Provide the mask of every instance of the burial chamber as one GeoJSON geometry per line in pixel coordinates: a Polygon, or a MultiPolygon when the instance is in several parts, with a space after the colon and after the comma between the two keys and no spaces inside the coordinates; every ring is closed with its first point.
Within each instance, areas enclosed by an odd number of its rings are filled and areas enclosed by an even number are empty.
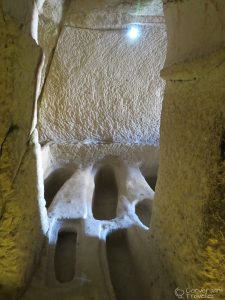
{"type": "Polygon", "coordinates": [[[37,299],[124,300],[167,300],[203,297],[225,299],[224,256],[224,151],[225,89],[223,84],[225,71],[225,53],[224,49],[225,11],[222,0],[149,0],[141,1],[41,0],[32,2],[23,0],[17,2],[1,0],[2,38],[4,42],[3,69],[7,75],[1,92],[7,101],[1,102],[3,109],[2,125],[0,129],[1,147],[0,185],[2,197],[0,208],[0,299],[14,299],[33,300],[37,299]]]}
{"type": "Polygon", "coordinates": [[[144,252],[147,248],[152,205],[158,165],[159,129],[163,92],[165,85],[159,74],[165,58],[166,44],[166,33],[161,1],[148,2],[138,9],[135,3],[75,1],[55,7],[53,2],[45,1],[40,18],[39,40],[45,57],[42,71],[48,69],[43,85],[38,108],[37,128],[42,149],[42,162],[45,198],[49,224],[47,239],[41,261],[30,286],[24,295],[24,299],[35,297],[53,297],[57,293],[67,297],[82,297],[96,295],[97,299],[137,299],[141,287],[144,299],[149,299],[150,291],[146,278],[150,276],[145,264],[149,265],[147,257],[137,263],[135,258],[139,253],[137,246],[140,241],[144,252]],[[60,9],[62,14],[56,40],[51,55],[49,47],[53,47],[50,33],[46,31],[46,20],[53,19],[53,13],[59,13],[60,9]],[[132,37],[131,33],[136,30],[137,36],[132,37]],[[40,277],[45,284],[40,285],[40,277]],[[84,291],[79,291],[84,285],[84,291]],[[151,73],[146,72],[151,69],[151,73]]]}

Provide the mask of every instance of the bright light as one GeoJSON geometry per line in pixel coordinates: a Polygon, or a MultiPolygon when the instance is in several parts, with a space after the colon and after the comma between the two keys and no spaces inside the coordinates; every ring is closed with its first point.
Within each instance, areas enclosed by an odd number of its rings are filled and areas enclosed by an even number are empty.
{"type": "Polygon", "coordinates": [[[129,38],[134,40],[134,39],[138,38],[139,34],[140,36],[140,31],[138,27],[134,26],[133,26],[129,28],[128,33],[129,38]]]}

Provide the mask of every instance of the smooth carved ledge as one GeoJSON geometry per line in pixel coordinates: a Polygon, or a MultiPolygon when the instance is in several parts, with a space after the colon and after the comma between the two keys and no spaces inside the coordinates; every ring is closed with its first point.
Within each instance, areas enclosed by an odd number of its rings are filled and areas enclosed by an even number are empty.
{"type": "Polygon", "coordinates": [[[48,214],[50,218],[67,219],[71,219],[86,218],[88,214],[88,209],[90,206],[92,201],[92,197],[94,190],[94,180],[93,176],[91,172],[93,167],[91,166],[83,169],[77,169],[74,173],[63,185],[57,193],[53,200],[52,204],[50,205],[48,214]]]}

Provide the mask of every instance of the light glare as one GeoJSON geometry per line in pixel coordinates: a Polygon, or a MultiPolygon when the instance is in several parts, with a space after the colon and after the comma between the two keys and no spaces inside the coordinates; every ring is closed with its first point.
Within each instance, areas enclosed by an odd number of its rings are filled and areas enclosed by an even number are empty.
{"type": "Polygon", "coordinates": [[[130,27],[130,28],[128,32],[128,35],[130,39],[136,39],[139,35],[140,33],[138,28],[134,26],[130,27]]]}

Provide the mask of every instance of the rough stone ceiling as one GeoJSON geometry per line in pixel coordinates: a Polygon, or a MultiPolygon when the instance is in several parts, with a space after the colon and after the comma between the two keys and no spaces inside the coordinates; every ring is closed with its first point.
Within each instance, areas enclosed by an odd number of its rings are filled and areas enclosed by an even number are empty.
{"type": "MultiPolygon", "coordinates": [[[[163,16],[163,5],[162,0],[138,0],[134,1],[130,1],[130,2],[132,5],[131,14],[137,15],[156,16],[163,16]]],[[[125,1],[121,1],[122,3],[124,2],[125,4],[125,1]]]]}
{"type": "Polygon", "coordinates": [[[115,12],[115,8],[118,12],[121,12],[128,13],[132,15],[143,16],[163,16],[163,5],[162,0],[132,0],[128,1],[114,0],[107,1],[101,0],[92,1],[92,2],[88,0],[79,1],[81,0],[76,0],[76,3],[79,8],[82,6],[85,10],[101,9],[110,8],[114,10],[115,12]]]}
{"type": "Polygon", "coordinates": [[[46,0],[43,9],[43,15],[40,19],[39,41],[49,65],[41,100],[39,104],[39,137],[41,141],[53,140],[60,143],[64,142],[93,141],[121,142],[149,143],[158,144],[159,136],[159,127],[162,96],[164,86],[159,77],[159,71],[162,67],[164,59],[166,44],[166,34],[161,0],[142,1],[100,0],[81,0],[69,1],[67,8],[63,14],[60,30],[55,29],[54,21],[58,15],[62,15],[62,10],[57,7],[65,1],[53,0],[46,0]],[[134,23],[139,23],[143,25],[141,38],[138,43],[131,44],[125,37],[124,32],[128,25],[134,23]],[[53,50],[52,55],[49,51],[50,43],[53,50]],[[124,106],[130,109],[124,110],[124,106]]]}

